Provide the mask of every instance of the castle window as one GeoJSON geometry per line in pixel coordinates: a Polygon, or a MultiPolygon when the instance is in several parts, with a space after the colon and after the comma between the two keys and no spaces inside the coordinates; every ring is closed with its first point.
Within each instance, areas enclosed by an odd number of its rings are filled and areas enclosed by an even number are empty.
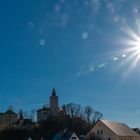
{"type": "Polygon", "coordinates": [[[108,140],[111,140],[109,136],[108,140]]]}

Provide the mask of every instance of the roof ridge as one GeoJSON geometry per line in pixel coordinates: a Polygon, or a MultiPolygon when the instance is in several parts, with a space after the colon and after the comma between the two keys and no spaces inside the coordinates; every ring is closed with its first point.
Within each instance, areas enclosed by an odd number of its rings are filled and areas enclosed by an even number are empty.
{"type": "Polygon", "coordinates": [[[124,123],[111,121],[107,120],[100,120],[103,124],[111,130],[111,131],[117,135],[121,136],[125,135],[130,136],[130,135],[135,136],[139,136],[136,132],[131,129],[128,125],[124,123]]]}

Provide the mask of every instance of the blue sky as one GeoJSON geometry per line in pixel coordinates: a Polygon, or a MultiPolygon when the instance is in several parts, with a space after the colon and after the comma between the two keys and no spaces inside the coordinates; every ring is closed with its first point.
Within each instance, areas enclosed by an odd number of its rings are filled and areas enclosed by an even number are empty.
{"type": "Polygon", "coordinates": [[[14,106],[15,110],[24,109],[36,108],[41,106],[41,104],[48,103],[50,94],[53,87],[55,87],[60,99],[60,105],[71,102],[77,103],[83,105],[90,105],[97,110],[101,111],[106,119],[124,122],[133,127],[140,127],[140,122],[139,118],[140,114],[140,85],[140,74],[139,70],[140,64],[140,44],[140,0],[52,0],[16,0],[14,1],[7,0],[1,1],[0,8],[1,10],[0,15],[1,19],[0,26],[0,82],[0,111],[4,111],[9,106],[14,106]]]}

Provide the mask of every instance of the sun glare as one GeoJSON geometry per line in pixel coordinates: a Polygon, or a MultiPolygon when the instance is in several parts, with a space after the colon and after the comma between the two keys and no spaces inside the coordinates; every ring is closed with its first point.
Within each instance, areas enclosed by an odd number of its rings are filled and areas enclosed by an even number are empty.
{"type": "MultiPolygon", "coordinates": [[[[138,30],[138,33],[137,33],[129,27],[128,26],[122,27],[124,28],[120,27],[120,29],[128,35],[130,39],[126,38],[128,39],[122,38],[122,42],[128,47],[125,49],[124,48],[124,53],[128,54],[127,53],[130,55],[127,57],[127,61],[133,60],[132,61],[132,63],[130,69],[132,69],[136,67],[140,61],[140,37],[139,33],[140,35],[140,30],[138,30]]],[[[137,23],[137,28],[140,29],[140,25],[138,24],[137,23]]]]}

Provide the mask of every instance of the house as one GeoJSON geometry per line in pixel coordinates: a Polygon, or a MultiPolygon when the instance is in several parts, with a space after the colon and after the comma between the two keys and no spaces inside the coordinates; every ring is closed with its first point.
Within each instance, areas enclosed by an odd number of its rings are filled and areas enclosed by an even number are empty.
{"type": "Polygon", "coordinates": [[[126,125],[127,124],[122,123],[114,122],[106,120],[99,120],[93,127],[89,133],[87,135],[87,139],[90,140],[140,140],[140,135],[139,135],[126,125]]]}
{"type": "Polygon", "coordinates": [[[45,120],[49,117],[50,113],[50,109],[48,107],[44,107],[38,110],[37,111],[37,121],[40,122],[45,120]]]}
{"type": "Polygon", "coordinates": [[[2,113],[0,113],[0,130],[7,129],[5,128],[13,127],[13,124],[17,121],[18,117],[18,116],[12,109],[8,109],[6,112],[2,113]]]}
{"type": "Polygon", "coordinates": [[[57,134],[56,135],[53,139],[54,140],[81,140],[79,138],[76,134],[76,133],[73,132],[68,130],[69,129],[64,129],[64,130],[57,134]]]}
{"type": "Polygon", "coordinates": [[[12,109],[8,109],[3,115],[3,121],[4,125],[8,125],[9,126],[16,122],[18,118],[18,116],[12,109]]]}
{"type": "Polygon", "coordinates": [[[10,127],[12,127],[14,123],[18,120],[18,116],[12,109],[8,109],[6,112],[2,113],[0,113],[0,130],[3,129],[10,127]]]}

